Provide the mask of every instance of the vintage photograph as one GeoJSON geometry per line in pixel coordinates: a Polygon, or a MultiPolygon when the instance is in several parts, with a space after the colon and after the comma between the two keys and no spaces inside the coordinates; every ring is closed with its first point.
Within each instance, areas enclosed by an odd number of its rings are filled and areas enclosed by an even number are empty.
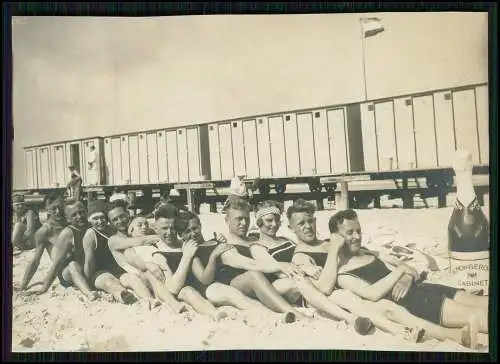
{"type": "Polygon", "coordinates": [[[488,13],[477,12],[364,13],[280,15],[220,15],[144,17],[12,17],[13,86],[13,139],[12,243],[13,251],[12,352],[129,352],[255,349],[319,349],[395,351],[488,352],[490,237],[489,190],[488,13]]]}

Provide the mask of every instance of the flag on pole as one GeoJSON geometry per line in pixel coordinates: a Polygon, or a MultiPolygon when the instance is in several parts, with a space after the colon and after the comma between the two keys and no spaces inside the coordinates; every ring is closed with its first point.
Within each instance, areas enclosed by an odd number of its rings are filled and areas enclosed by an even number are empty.
{"type": "Polygon", "coordinates": [[[365,38],[373,36],[384,31],[384,27],[383,26],[380,18],[373,17],[371,18],[361,18],[361,20],[364,36],[365,38]]]}

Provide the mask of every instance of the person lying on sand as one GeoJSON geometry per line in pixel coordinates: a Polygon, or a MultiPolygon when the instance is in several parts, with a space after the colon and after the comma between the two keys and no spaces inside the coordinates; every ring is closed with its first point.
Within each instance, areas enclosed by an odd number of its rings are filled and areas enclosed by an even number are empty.
{"type": "Polygon", "coordinates": [[[12,243],[15,248],[21,250],[29,250],[35,248],[35,233],[41,226],[38,214],[34,209],[28,208],[25,203],[23,195],[14,195],[12,203],[13,213],[12,243]]]}
{"type": "MultiPolygon", "coordinates": [[[[64,203],[64,209],[65,219],[68,225],[63,228],[54,242],[52,254],[52,265],[46,275],[41,288],[35,293],[40,294],[46,293],[56,276],[57,276],[62,286],[66,288],[70,287],[74,287],[84,294],[91,301],[95,300],[98,296],[96,291],[92,290],[83,272],[83,268],[85,257],[83,249],[83,236],[88,226],[86,213],[84,205],[80,201],[70,200],[64,203]]],[[[45,230],[42,230],[40,238],[44,239],[46,235],[45,230]]],[[[55,209],[62,209],[62,205],[57,205],[55,209]]]]}
{"type": "Polygon", "coordinates": [[[91,226],[87,230],[83,238],[83,247],[85,255],[84,272],[90,283],[97,289],[109,293],[114,297],[116,301],[126,304],[133,304],[139,300],[129,291],[125,287],[129,281],[134,279],[128,276],[131,275],[117,264],[108,246],[109,237],[114,233],[112,229],[108,224],[106,215],[107,209],[107,204],[103,201],[97,200],[89,203],[88,208],[88,219],[91,226]]]}
{"type": "MultiPolygon", "coordinates": [[[[270,274],[266,275],[275,288],[280,292],[298,291],[306,302],[328,316],[345,321],[353,326],[358,333],[365,335],[371,332],[373,328],[373,323],[378,327],[395,335],[402,335],[405,340],[416,341],[423,337],[424,331],[416,328],[409,328],[391,321],[381,314],[367,310],[356,311],[365,316],[369,315],[370,319],[356,316],[352,309],[348,311],[340,307],[327,297],[333,292],[333,282],[327,279],[327,269],[336,270],[336,266],[332,265],[323,270],[320,266],[303,266],[306,275],[293,279],[288,278],[282,274],[270,274]]],[[[281,206],[278,202],[271,200],[262,202],[257,205],[256,218],[256,223],[260,230],[260,240],[250,248],[252,255],[255,259],[262,260],[284,262],[291,263],[297,245],[286,238],[281,238],[276,236],[281,224],[281,217],[282,213],[281,206]]],[[[294,215],[304,213],[298,204],[290,210],[290,220],[295,223],[294,215]]],[[[289,299],[293,304],[298,300],[295,296],[289,299]]],[[[343,307],[349,308],[348,304],[343,307]]]]}
{"type": "Polygon", "coordinates": [[[280,272],[292,277],[301,275],[302,271],[292,264],[272,261],[258,261],[252,258],[250,251],[250,245],[255,241],[250,241],[247,237],[250,220],[250,204],[244,199],[234,198],[229,200],[225,210],[226,214],[225,219],[229,229],[228,241],[235,249],[228,250],[221,255],[221,266],[216,270],[215,280],[220,283],[234,287],[249,297],[256,298],[267,307],[276,312],[285,313],[285,321],[292,322],[298,319],[306,319],[305,315],[300,312],[287,301],[266,278],[265,273],[275,273],[280,272]]]}
{"type": "Polygon", "coordinates": [[[128,235],[130,216],[125,202],[118,200],[109,205],[108,210],[108,219],[116,230],[116,234],[110,237],[108,245],[116,261],[129,275],[127,280],[121,282],[124,286],[131,289],[142,299],[149,303],[150,306],[156,306],[162,302],[166,303],[175,312],[182,312],[186,310],[186,307],[175,299],[173,295],[169,292],[161,282],[164,282],[165,278],[162,271],[157,265],[147,262],[146,263],[136,254],[134,249],[128,249],[136,247],[155,244],[160,238],[158,235],[148,235],[133,238],[128,235]]]}
{"type": "MultiPolygon", "coordinates": [[[[329,228],[333,238],[328,245],[315,245],[312,240],[300,251],[303,264],[316,264],[322,266],[326,264],[325,260],[332,260],[338,263],[338,270],[337,277],[332,275],[331,280],[336,280],[339,287],[349,290],[365,300],[380,303],[372,308],[382,310],[391,319],[402,323],[415,324],[425,329],[426,336],[442,340],[451,339],[471,348],[477,348],[477,331],[481,329],[482,322],[481,314],[472,307],[467,308],[471,315],[463,311],[460,319],[454,318],[453,309],[461,305],[448,297],[460,298],[455,289],[450,287],[419,282],[417,271],[396,259],[384,261],[378,257],[376,253],[361,248],[361,229],[355,211],[347,210],[336,214],[330,219],[329,228]],[[330,248],[332,252],[325,252],[326,248],[330,248]],[[330,245],[337,245],[333,249],[330,245]]],[[[476,299],[467,296],[465,300],[470,303],[476,299]]]]}

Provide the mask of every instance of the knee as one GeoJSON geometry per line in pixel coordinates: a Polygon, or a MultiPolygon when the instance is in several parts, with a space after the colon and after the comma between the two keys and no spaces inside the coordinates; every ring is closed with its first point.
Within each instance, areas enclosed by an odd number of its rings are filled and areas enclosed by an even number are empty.
{"type": "Polygon", "coordinates": [[[197,291],[196,293],[195,289],[190,286],[185,286],[179,291],[180,292],[176,295],[180,298],[193,297],[191,296],[196,295],[197,291]]]}

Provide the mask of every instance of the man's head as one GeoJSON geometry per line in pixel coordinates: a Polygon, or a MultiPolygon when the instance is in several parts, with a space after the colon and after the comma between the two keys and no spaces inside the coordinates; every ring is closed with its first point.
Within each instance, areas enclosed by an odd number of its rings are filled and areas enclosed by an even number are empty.
{"type": "Polygon", "coordinates": [[[200,219],[197,215],[189,211],[185,210],[180,210],[175,223],[175,229],[182,241],[194,240],[198,243],[204,243],[204,238],[202,232],[202,228],[200,219]]]}
{"type": "Polygon", "coordinates": [[[316,210],[315,205],[302,199],[298,199],[287,209],[287,216],[289,223],[289,228],[297,237],[301,241],[305,243],[312,243],[317,240],[316,219],[314,215],[316,210]]]}
{"type": "Polygon", "coordinates": [[[20,195],[14,195],[12,199],[13,212],[16,214],[22,214],[25,210],[24,196],[20,195]]]}
{"type": "Polygon", "coordinates": [[[95,150],[95,146],[93,145],[91,145],[90,148],[91,151],[94,151],[95,150]]]}
{"type": "Polygon", "coordinates": [[[332,216],[329,221],[329,227],[330,233],[337,233],[343,236],[345,240],[345,246],[350,254],[355,255],[361,250],[362,234],[361,227],[358,218],[357,213],[353,210],[349,209],[347,210],[340,211],[332,216]]]}
{"type": "Polygon", "coordinates": [[[280,203],[276,201],[271,200],[267,200],[259,203],[256,209],[256,224],[259,228],[262,233],[271,237],[275,237],[281,225],[281,220],[282,208],[280,203]]]}
{"type": "Polygon", "coordinates": [[[97,230],[102,231],[106,228],[107,224],[107,206],[105,202],[101,200],[97,200],[89,202],[88,207],[88,220],[92,227],[97,230]]]}
{"type": "Polygon", "coordinates": [[[83,228],[87,227],[87,213],[84,206],[82,202],[74,200],[70,200],[65,203],[64,213],[66,220],[69,224],[75,227],[79,228],[83,228]]]}
{"type": "Polygon", "coordinates": [[[69,167],[68,165],[68,169],[71,171],[74,171],[75,169],[74,165],[70,165],[69,167]]]}
{"type": "Polygon", "coordinates": [[[229,199],[227,204],[224,210],[226,214],[225,219],[229,229],[230,233],[241,238],[245,238],[249,228],[250,218],[250,204],[244,199],[236,197],[229,199]]]}
{"type": "Polygon", "coordinates": [[[177,244],[177,233],[175,229],[175,223],[178,213],[178,211],[176,207],[170,204],[165,204],[158,207],[158,208],[155,212],[155,218],[154,229],[159,236],[163,242],[170,244],[177,244]]]}
{"type": "Polygon", "coordinates": [[[127,207],[127,203],[122,200],[116,200],[108,204],[107,215],[110,222],[113,227],[119,232],[127,234],[128,232],[128,228],[130,217],[127,207]]]}
{"type": "Polygon", "coordinates": [[[133,237],[138,237],[147,235],[149,232],[149,223],[145,216],[136,216],[131,222],[129,226],[128,231],[129,235],[133,237]]]}
{"type": "Polygon", "coordinates": [[[65,207],[64,198],[58,195],[54,195],[48,197],[46,201],[46,208],[48,220],[54,222],[58,224],[66,224],[65,217],[65,207]]]}

